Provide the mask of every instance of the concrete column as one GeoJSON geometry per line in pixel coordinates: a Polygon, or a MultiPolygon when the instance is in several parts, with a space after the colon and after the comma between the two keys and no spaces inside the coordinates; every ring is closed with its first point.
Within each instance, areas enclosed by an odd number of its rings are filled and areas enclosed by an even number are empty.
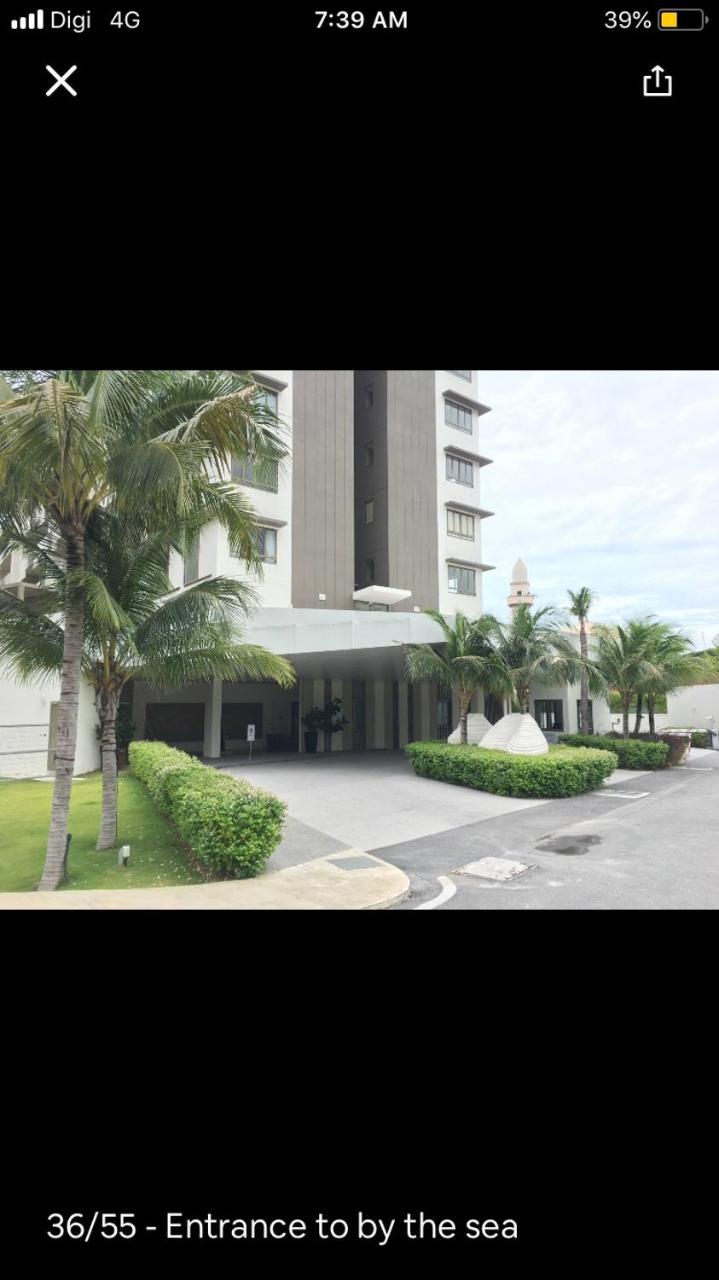
{"type": "Polygon", "coordinates": [[[215,679],[209,684],[205,704],[204,744],[203,751],[206,758],[211,759],[218,759],[221,755],[221,733],[222,695],[223,681],[215,679]]]}
{"type": "Polygon", "coordinates": [[[394,682],[387,679],[384,683],[385,697],[384,701],[385,747],[392,750],[394,744],[393,729],[393,698],[394,694],[393,687],[394,682]]]}
{"type": "MultiPolygon", "coordinates": [[[[323,708],[325,704],[324,679],[321,678],[312,680],[312,700],[310,709],[314,707],[319,707],[323,708]]],[[[318,754],[324,752],[324,733],[321,729],[318,734],[317,749],[318,754]]]]}
{"type": "Polygon", "coordinates": [[[352,680],[343,680],[342,685],[343,711],[349,723],[345,727],[342,734],[342,749],[350,752],[353,748],[353,711],[352,680]]]}
{"type": "Polygon", "coordinates": [[[365,680],[365,746],[369,752],[375,745],[375,680],[365,680]]]}
{"type": "Polygon", "coordinates": [[[411,690],[408,690],[408,683],[403,681],[399,683],[399,737],[400,747],[404,747],[409,740],[408,735],[408,692],[411,697],[411,690]]]}
{"type": "Polygon", "coordinates": [[[428,741],[432,738],[431,727],[431,692],[433,687],[428,682],[424,681],[418,686],[420,695],[420,741],[428,741]]]}
{"type": "Polygon", "coordinates": [[[385,699],[385,689],[383,680],[376,680],[373,686],[374,714],[374,735],[372,745],[375,749],[382,749],[387,745],[385,739],[385,717],[384,713],[385,699]]]}
{"type": "Polygon", "coordinates": [[[299,754],[304,753],[304,727],[302,723],[302,717],[306,710],[306,696],[303,692],[306,681],[300,677],[297,683],[297,698],[299,705],[298,709],[299,727],[299,754]]]}
{"type": "MultiPolygon", "coordinates": [[[[333,678],[331,685],[331,695],[332,699],[338,698],[343,701],[343,710],[346,715],[344,703],[344,688],[342,679],[337,679],[333,678]]],[[[332,735],[332,751],[342,751],[344,747],[344,731],[332,735]]]]}

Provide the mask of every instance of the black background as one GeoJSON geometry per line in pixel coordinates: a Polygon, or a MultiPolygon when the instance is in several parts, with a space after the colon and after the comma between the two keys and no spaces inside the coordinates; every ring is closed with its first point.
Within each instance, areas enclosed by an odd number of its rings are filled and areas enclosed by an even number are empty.
{"type": "MultiPolygon", "coordinates": [[[[233,132],[238,141],[248,128],[265,134],[272,110],[274,131],[295,127],[301,120],[315,130],[317,143],[330,140],[327,115],[370,121],[392,101],[399,114],[410,113],[415,130],[459,111],[471,112],[480,131],[487,123],[494,132],[498,120],[484,121],[484,112],[508,112],[534,122],[546,112],[575,115],[619,128],[629,116],[664,128],[681,114],[701,131],[701,114],[715,111],[715,61],[719,24],[712,2],[704,6],[710,21],[701,32],[662,32],[657,29],[658,7],[648,9],[652,29],[608,30],[604,23],[609,4],[555,2],[503,4],[429,3],[425,0],[357,6],[367,19],[362,30],[316,27],[315,1],[241,3],[137,3],[142,25],[130,31],[109,26],[115,11],[133,11],[133,5],[102,2],[72,10],[92,9],[92,27],[82,35],[47,28],[42,32],[10,32],[8,19],[30,9],[13,1],[3,5],[3,79],[8,105],[33,113],[39,126],[52,128],[60,118],[66,128],[90,109],[129,129],[147,123],[147,112],[159,113],[169,125],[193,121],[233,132]],[[676,79],[671,103],[642,99],[642,79],[658,61],[676,79]],[[60,88],[46,101],[45,92],[53,83],[44,70],[47,61],[61,71],[76,62],[77,100],[60,88]],[[408,30],[372,29],[376,12],[408,12],[408,30]]],[[[402,121],[393,122],[401,139],[402,121]]]]}

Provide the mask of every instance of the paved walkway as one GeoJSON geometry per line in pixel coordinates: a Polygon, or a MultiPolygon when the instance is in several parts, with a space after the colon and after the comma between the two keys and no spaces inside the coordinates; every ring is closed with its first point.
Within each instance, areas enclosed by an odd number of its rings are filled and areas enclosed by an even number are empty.
{"type": "Polygon", "coordinates": [[[142,889],[9,893],[0,894],[0,910],[208,910],[367,910],[391,907],[402,901],[409,893],[409,878],[400,869],[359,849],[346,849],[337,853],[247,880],[222,882],[200,885],[142,889]]]}

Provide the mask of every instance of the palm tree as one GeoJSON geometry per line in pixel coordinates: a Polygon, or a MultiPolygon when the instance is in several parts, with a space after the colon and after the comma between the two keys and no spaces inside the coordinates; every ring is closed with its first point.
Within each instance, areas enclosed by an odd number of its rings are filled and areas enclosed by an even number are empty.
{"type": "Polygon", "coordinates": [[[444,642],[439,645],[421,644],[408,646],[406,657],[406,678],[412,682],[428,680],[455,690],[459,709],[460,743],[467,744],[467,717],[473,695],[493,676],[498,679],[496,658],[491,644],[479,631],[476,624],[461,613],[456,614],[452,624],[437,610],[425,610],[426,614],[436,622],[443,632],[444,642]]]}
{"type": "Polygon", "coordinates": [[[52,812],[41,888],[56,888],[62,875],[74,764],[84,636],[86,533],[94,513],[110,504],[129,517],[138,512],[164,529],[218,522],[227,530],[231,551],[252,563],[258,561],[252,540],[253,514],[228,476],[232,457],[249,455],[261,463],[280,461],[287,452],[263,395],[250,377],[231,373],[158,371],[63,371],[8,398],[6,386],[0,393],[0,527],[4,546],[22,546],[25,540],[36,541],[50,529],[60,546],[66,575],[63,610],[63,650],[52,812]]]}
{"type": "Polygon", "coordinates": [[[622,712],[622,733],[624,737],[629,737],[629,713],[632,700],[660,674],[652,660],[650,619],[637,618],[621,627],[598,626],[596,630],[598,641],[596,663],[609,688],[619,695],[622,712]]]}
{"type": "Polygon", "coordinates": [[[649,640],[652,664],[655,669],[654,674],[645,680],[638,696],[646,695],[650,734],[655,734],[655,711],[657,695],[671,693],[700,676],[707,670],[706,663],[690,652],[693,646],[689,638],[665,623],[653,622],[649,640]]]}
{"type": "Polygon", "coordinates": [[[576,592],[568,591],[570,601],[569,612],[579,620],[580,655],[582,662],[582,669],[580,675],[580,702],[579,733],[590,733],[589,710],[589,684],[587,667],[588,661],[588,645],[586,625],[588,618],[589,611],[596,599],[595,594],[587,587],[582,587],[576,592]]]}
{"type": "Polygon", "coordinates": [[[550,605],[532,612],[530,605],[524,604],[514,609],[510,621],[504,623],[490,615],[485,615],[477,625],[479,631],[493,646],[495,657],[493,670],[489,677],[494,683],[486,686],[496,693],[509,693],[516,708],[523,713],[529,713],[530,689],[533,683],[552,684],[575,683],[585,672],[589,689],[599,694],[606,686],[595,664],[578,654],[568,638],[561,631],[564,614],[550,605]]]}
{"type": "MultiPolygon", "coordinates": [[[[190,682],[215,679],[260,681],[271,680],[287,689],[295,683],[295,674],[290,662],[258,646],[241,643],[240,626],[255,598],[252,588],[234,578],[206,578],[184,589],[174,591],[168,576],[169,538],[111,511],[96,511],[86,533],[86,567],[83,574],[85,601],[85,627],[82,672],[93,688],[100,725],[103,790],[102,813],[97,849],[107,849],[115,843],[117,815],[116,724],[122,690],[132,680],[141,680],[165,692],[180,688],[190,682]]],[[[59,673],[63,663],[63,632],[59,621],[64,613],[67,579],[58,547],[46,538],[44,547],[46,583],[28,602],[0,590],[0,656],[18,679],[36,679],[59,673]]]]}

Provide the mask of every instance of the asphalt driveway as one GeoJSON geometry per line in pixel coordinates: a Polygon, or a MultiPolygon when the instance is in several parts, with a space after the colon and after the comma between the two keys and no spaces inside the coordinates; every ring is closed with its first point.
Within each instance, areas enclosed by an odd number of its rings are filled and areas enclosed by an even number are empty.
{"type": "Polygon", "coordinates": [[[439,899],[437,909],[702,909],[719,907],[719,752],[692,751],[688,767],[651,773],[616,770],[600,792],[550,801],[513,800],[416,777],[401,752],[378,752],[298,758],[287,762],[232,766],[230,771],[278,794],[288,802],[289,813],[284,840],[269,862],[270,869],[296,864],[348,847],[364,849],[403,869],[410,878],[411,896],[394,910],[426,909],[439,899]],[[504,882],[460,873],[461,868],[486,857],[516,861],[530,869],[504,882]]]}
{"type": "Polygon", "coordinates": [[[469,824],[451,833],[392,847],[385,856],[410,875],[411,897],[399,909],[428,908],[443,895],[436,910],[477,909],[719,909],[719,752],[693,752],[687,767],[648,773],[615,772],[601,792],[548,802],[545,807],[479,824],[469,824]],[[530,868],[504,883],[456,872],[471,863],[488,857],[517,862],[530,868]]]}

